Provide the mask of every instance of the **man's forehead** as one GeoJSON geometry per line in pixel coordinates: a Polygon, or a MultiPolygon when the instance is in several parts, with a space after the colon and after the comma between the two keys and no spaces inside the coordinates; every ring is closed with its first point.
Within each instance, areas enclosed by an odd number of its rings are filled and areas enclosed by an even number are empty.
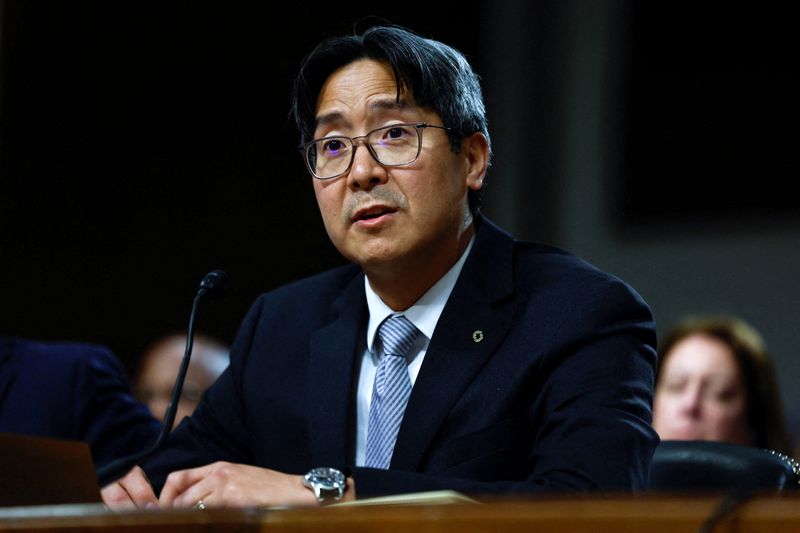
{"type": "MultiPolygon", "coordinates": [[[[366,110],[369,115],[401,114],[404,112],[416,110],[420,109],[417,104],[401,95],[399,99],[396,97],[384,97],[371,99],[367,104],[366,110]]],[[[338,109],[333,109],[335,110],[318,112],[315,121],[316,126],[324,125],[337,122],[346,121],[347,117],[338,109]]]]}
{"type": "Polygon", "coordinates": [[[373,59],[361,58],[338,68],[331,73],[320,88],[316,101],[316,115],[315,119],[317,126],[340,118],[343,112],[356,109],[372,114],[403,112],[417,107],[414,97],[408,88],[399,83],[394,71],[389,63],[373,59]]]}

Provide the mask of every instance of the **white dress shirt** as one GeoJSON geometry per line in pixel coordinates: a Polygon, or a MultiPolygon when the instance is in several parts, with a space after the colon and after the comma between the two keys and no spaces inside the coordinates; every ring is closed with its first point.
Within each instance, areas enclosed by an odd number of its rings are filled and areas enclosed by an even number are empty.
{"type": "Polygon", "coordinates": [[[474,235],[464,252],[452,268],[413,305],[401,313],[396,312],[387,306],[373,290],[365,276],[365,287],[369,316],[367,332],[367,346],[362,358],[358,384],[355,462],[356,466],[364,466],[365,462],[367,429],[375,375],[381,354],[374,345],[378,327],[389,315],[403,315],[423,334],[418,336],[407,357],[410,381],[413,387],[425,356],[429,343],[444,307],[457,280],[474,241],[474,235]]]}

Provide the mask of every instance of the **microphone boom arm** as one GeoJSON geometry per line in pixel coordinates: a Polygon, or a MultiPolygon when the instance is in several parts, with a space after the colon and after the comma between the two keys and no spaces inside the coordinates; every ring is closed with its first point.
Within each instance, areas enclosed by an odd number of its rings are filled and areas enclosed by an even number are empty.
{"type": "Polygon", "coordinates": [[[206,295],[221,291],[227,283],[227,276],[222,270],[214,270],[203,277],[193,301],[189,319],[185,351],[159,435],[153,445],[145,450],[113,461],[105,465],[96,472],[100,486],[104,486],[120,477],[137,463],[160,449],[164,444],[171,431],[174,421],[185,378],[191,358],[197,313],[201,299],[206,295]]]}

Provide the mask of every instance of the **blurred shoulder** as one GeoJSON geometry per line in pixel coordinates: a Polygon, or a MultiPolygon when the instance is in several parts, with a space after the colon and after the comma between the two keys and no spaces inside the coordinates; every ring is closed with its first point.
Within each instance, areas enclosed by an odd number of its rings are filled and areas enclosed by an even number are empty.
{"type": "Polygon", "coordinates": [[[14,361],[18,368],[47,368],[51,371],[80,367],[93,367],[122,372],[122,367],[118,360],[111,350],[104,345],[84,342],[35,340],[16,337],[0,337],[0,359],[7,361],[14,361]]]}

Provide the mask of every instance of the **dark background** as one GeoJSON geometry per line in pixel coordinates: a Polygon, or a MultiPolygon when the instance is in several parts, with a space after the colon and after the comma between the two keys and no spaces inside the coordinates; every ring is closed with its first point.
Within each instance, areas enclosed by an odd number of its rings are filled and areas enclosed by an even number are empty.
{"type": "MultiPolygon", "coordinates": [[[[198,327],[230,343],[242,317],[258,293],[343,262],[324,234],[308,176],[296,148],[299,136],[288,116],[293,79],[300,61],[323,36],[341,34],[383,19],[407,25],[426,35],[441,26],[439,17],[402,15],[385,9],[380,19],[362,16],[352,4],[345,10],[299,3],[276,10],[270,2],[234,6],[213,2],[8,2],[3,13],[2,176],[0,183],[0,255],[2,332],[36,338],[89,340],[110,345],[130,368],[149,340],[168,331],[185,327],[194,290],[205,272],[219,267],[228,273],[231,283],[222,300],[205,302],[198,327]]],[[[458,16],[464,9],[453,9],[457,31],[436,31],[437,37],[469,51],[469,36],[478,32],[477,20],[458,16]]]]}
{"type": "Polygon", "coordinates": [[[795,195],[787,193],[797,169],[798,120],[800,116],[797,50],[797,34],[791,18],[773,3],[732,5],[718,2],[640,2],[630,12],[628,50],[629,72],[624,94],[625,146],[626,155],[615,195],[619,200],[617,224],[641,230],[651,230],[651,224],[667,224],[681,219],[711,225],[748,224],[768,218],[775,222],[800,213],[800,204],[795,195]]]}
{"type": "MultiPolygon", "coordinates": [[[[478,72],[498,71],[498,63],[519,50],[490,51],[486,20],[492,2],[416,2],[389,9],[366,3],[233,4],[221,2],[51,2],[2,0],[0,233],[0,332],[33,338],[90,341],[109,345],[132,371],[144,346],[157,336],[185,326],[196,285],[205,272],[221,267],[230,275],[230,287],[222,299],[204,304],[199,328],[230,343],[243,316],[258,293],[343,262],[324,234],[308,177],[297,152],[297,133],[288,116],[293,76],[303,56],[324,36],[349,33],[383,18],[454,46],[466,54],[478,72]]],[[[793,167],[798,124],[796,62],[790,55],[789,19],[769,11],[661,2],[608,2],[625,15],[622,55],[612,59],[624,66],[618,118],[622,169],[603,199],[620,231],[647,231],[692,219],[711,226],[798,215],[798,202],[786,189],[793,167]]],[[[553,137],[562,127],[546,100],[564,98],[555,88],[568,69],[550,51],[559,48],[563,28],[571,25],[558,1],[520,3],[519,46],[526,46],[530,63],[484,83],[489,102],[503,84],[512,84],[535,100],[522,140],[531,143],[524,172],[504,172],[500,159],[490,179],[531,183],[541,192],[556,191],[553,137]]],[[[541,237],[558,242],[557,213],[545,194],[539,205],[541,237]]],[[[503,186],[490,184],[486,195],[503,195],[503,186]]],[[[495,136],[496,153],[503,155],[504,138],[495,136]]]]}

